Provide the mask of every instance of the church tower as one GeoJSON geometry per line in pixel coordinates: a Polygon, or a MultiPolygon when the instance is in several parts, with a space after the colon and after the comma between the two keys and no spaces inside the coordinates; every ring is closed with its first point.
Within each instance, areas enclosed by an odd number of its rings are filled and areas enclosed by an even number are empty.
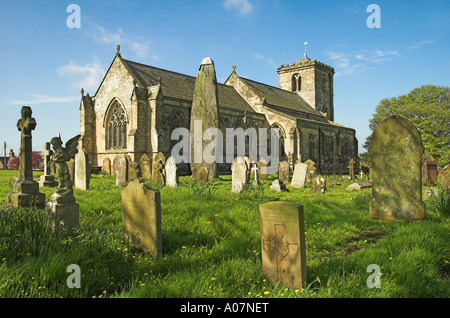
{"type": "Polygon", "coordinates": [[[333,82],[334,68],[308,57],[306,51],[306,42],[304,57],[295,63],[280,66],[276,69],[279,75],[279,88],[294,92],[301,96],[308,104],[316,110],[322,112],[328,120],[334,121],[333,88],[333,82]]]}

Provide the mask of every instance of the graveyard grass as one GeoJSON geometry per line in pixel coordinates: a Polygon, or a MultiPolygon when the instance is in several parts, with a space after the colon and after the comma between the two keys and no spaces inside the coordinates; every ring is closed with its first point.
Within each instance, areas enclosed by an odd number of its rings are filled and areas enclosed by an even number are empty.
{"type": "MultiPolygon", "coordinates": [[[[223,175],[204,186],[191,181],[189,177],[181,177],[179,188],[160,187],[161,196],[163,255],[160,259],[152,259],[123,240],[120,188],[115,187],[115,176],[92,175],[89,191],[73,190],[80,207],[80,229],[73,234],[62,232],[52,235],[45,226],[45,213],[35,208],[4,211],[0,212],[0,297],[99,297],[208,297],[249,298],[340,297],[450,297],[449,272],[449,216],[424,196],[427,220],[410,222],[370,219],[368,208],[371,190],[345,191],[351,181],[343,181],[341,186],[329,186],[325,195],[315,194],[308,187],[300,189],[287,187],[290,192],[275,192],[269,188],[276,175],[271,175],[258,187],[245,187],[243,193],[231,193],[231,175],[223,175]],[[304,205],[306,238],[307,286],[303,288],[288,288],[281,283],[273,284],[265,280],[262,270],[258,204],[282,199],[304,205]],[[70,274],[67,270],[69,264],[79,264],[81,272],[81,288],[68,288],[66,282],[70,274]],[[374,273],[366,270],[370,264],[379,264],[381,288],[368,288],[367,278],[374,273]]],[[[18,171],[0,171],[0,198],[6,202],[6,194],[12,190],[12,181],[18,171]]],[[[49,197],[55,189],[45,187],[40,189],[49,197]]],[[[34,171],[34,178],[38,178],[41,173],[34,171]]]]}

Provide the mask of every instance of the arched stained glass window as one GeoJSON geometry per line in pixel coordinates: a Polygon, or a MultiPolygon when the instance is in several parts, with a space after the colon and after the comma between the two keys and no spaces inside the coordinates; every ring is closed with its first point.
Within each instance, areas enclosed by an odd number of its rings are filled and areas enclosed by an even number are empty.
{"type": "Polygon", "coordinates": [[[126,148],[127,123],[126,115],[124,108],[120,104],[116,104],[110,113],[107,123],[106,141],[107,149],[115,149],[126,148]]]}

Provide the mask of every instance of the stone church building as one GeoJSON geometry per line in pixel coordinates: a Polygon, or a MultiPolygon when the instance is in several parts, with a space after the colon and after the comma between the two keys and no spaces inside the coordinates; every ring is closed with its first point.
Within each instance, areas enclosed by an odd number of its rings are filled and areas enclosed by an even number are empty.
{"type": "MultiPolygon", "coordinates": [[[[231,74],[223,84],[217,83],[217,90],[219,109],[219,126],[225,137],[225,128],[278,128],[280,137],[280,160],[287,160],[291,167],[300,157],[302,162],[310,159],[314,161],[319,172],[328,174],[348,171],[347,167],[351,158],[357,159],[357,141],[354,129],[334,123],[333,82],[334,69],[316,60],[308,58],[306,52],[304,57],[292,64],[278,66],[279,88],[239,76],[234,65],[231,74]]],[[[83,89],[80,107],[80,130],[81,136],[79,146],[88,156],[92,166],[101,166],[107,157],[112,164],[117,155],[125,153],[132,162],[139,163],[142,158],[152,161],[160,151],[167,159],[171,154],[171,149],[179,140],[171,140],[171,132],[178,127],[190,128],[190,111],[192,104],[196,77],[182,74],[124,59],[121,55],[118,47],[117,52],[95,95],[84,94],[83,89]]],[[[189,166],[180,164],[180,175],[189,174],[189,166]]],[[[230,164],[221,164],[220,171],[225,174],[230,171],[230,164]]]]}

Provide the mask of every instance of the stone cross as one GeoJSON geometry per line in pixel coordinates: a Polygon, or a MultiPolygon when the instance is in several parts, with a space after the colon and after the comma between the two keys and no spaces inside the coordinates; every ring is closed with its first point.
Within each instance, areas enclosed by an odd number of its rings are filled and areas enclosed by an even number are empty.
{"type": "Polygon", "coordinates": [[[259,181],[257,179],[257,170],[259,170],[259,169],[255,163],[254,163],[252,168],[251,169],[253,172],[254,170],[255,182],[259,181]]]}
{"type": "Polygon", "coordinates": [[[51,175],[51,169],[49,164],[50,160],[50,158],[53,152],[51,149],[51,147],[50,142],[45,142],[44,147],[44,151],[42,151],[42,155],[44,156],[44,175],[51,175]]]}
{"type": "Polygon", "coordinates": [[[36,125],[35,119],[31,117],[32,111],[29,106],[23,106],[21,112],[21,119],[18,120],[17,125],[18,130],[21,131],[21,143],[19,155],[20,159],[19,174],[19,179],[29,180],[33,180],[32,165],[32,137],[31,132],[35,129],[36,125]]]}
{"type": "Polygon", "coordinates": [[[362,170],[360,172],[361,179],[362,181],[363,177],[364,174],[362,170]]]}

